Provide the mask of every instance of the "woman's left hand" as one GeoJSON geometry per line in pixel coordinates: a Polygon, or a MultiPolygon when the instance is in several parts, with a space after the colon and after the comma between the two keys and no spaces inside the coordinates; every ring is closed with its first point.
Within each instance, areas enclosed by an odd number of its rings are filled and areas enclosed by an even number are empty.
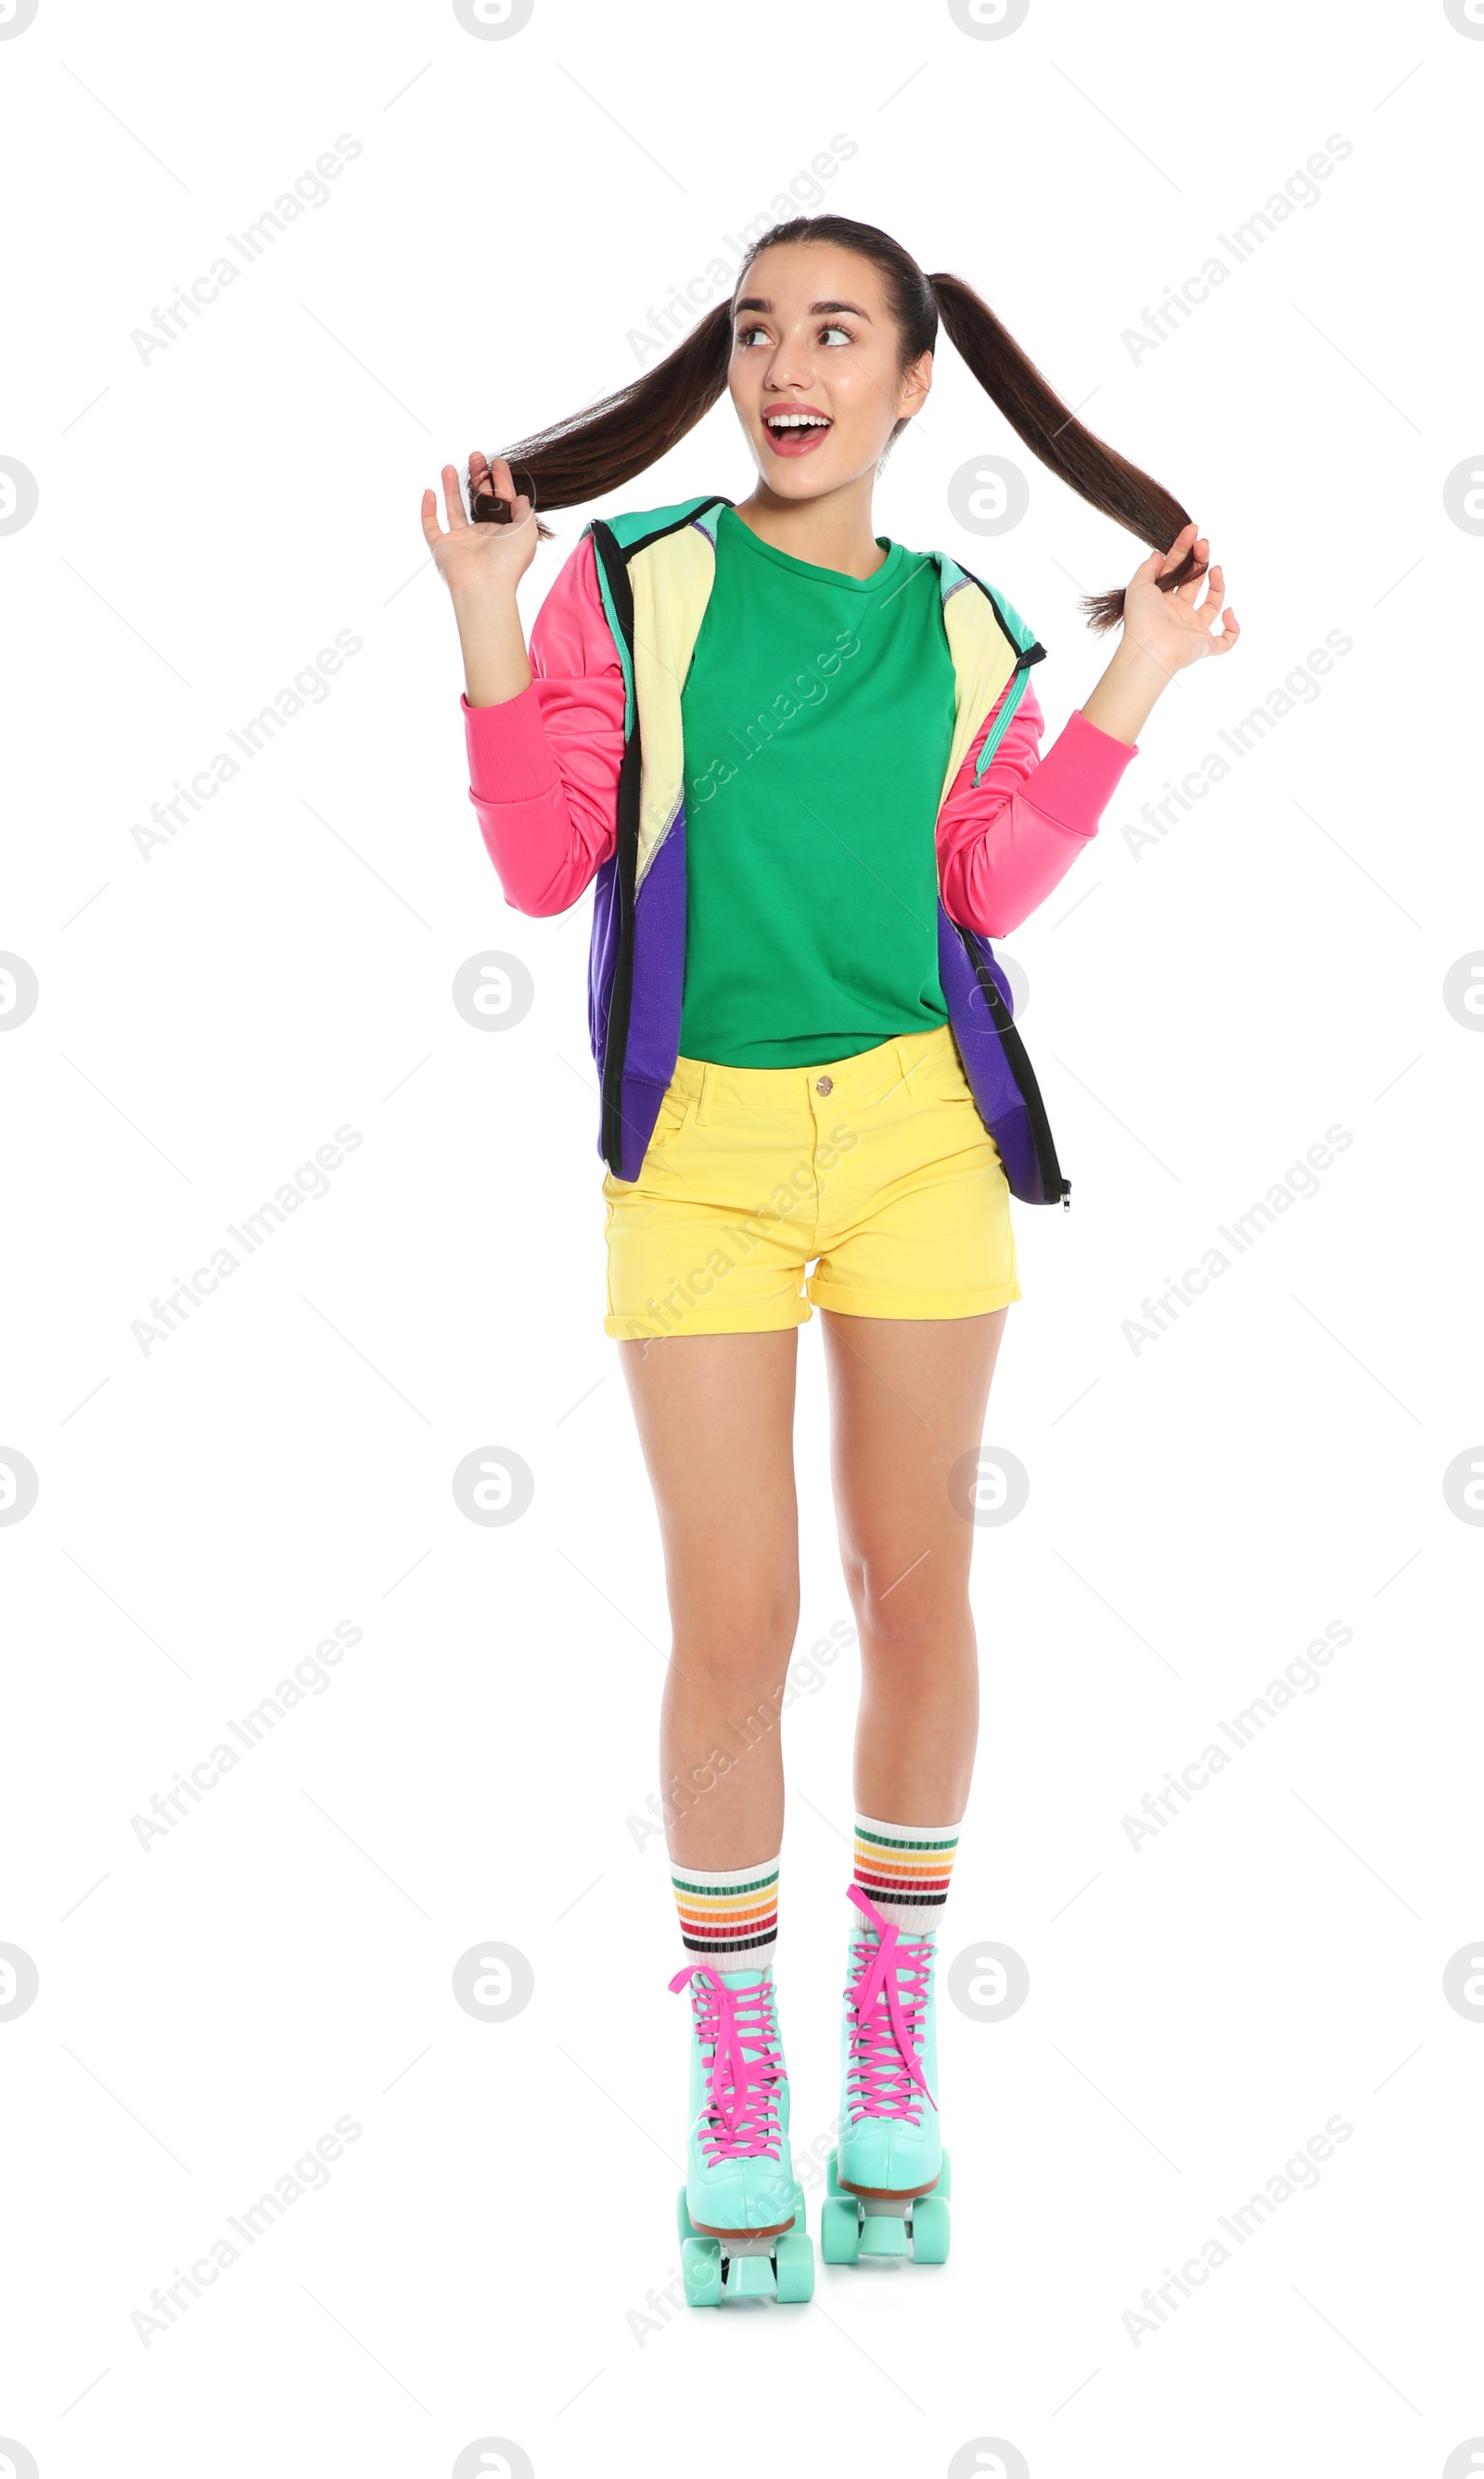
{"type": "Polygon", "coordinates": [[[1179,672],[1207,655],[1228,652],[1237,642],[1241,631],[1231,607],[1221,608],[1225,583],[1220,566],[1210,566],[1210,541],[1198,535],[1194,520],[1184,527],[1165,555],[1156,552],[1139,566],[1124,593],[1123,642],[1150,656],[1169,674],[1179,672]],[[1194,551],[1198,571],[1177,588],[1162,590],[1156,580],[1179,567],[1188,552],[1194,551]],[[1218,633],[1213,633],[1218,616],[1222,624],[1218,633]]]}

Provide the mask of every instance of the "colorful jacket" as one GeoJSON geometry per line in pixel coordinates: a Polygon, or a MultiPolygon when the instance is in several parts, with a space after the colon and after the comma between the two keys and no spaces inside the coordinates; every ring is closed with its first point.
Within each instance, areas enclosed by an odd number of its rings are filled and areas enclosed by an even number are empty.
{"type": "MultiPolygon", "coordinates": [[[[531,635],[532,686],[494,707],[465,708],[472,799],[508,902],[528,914],[559,913],[594,883],[589,975],[590,1037],[602,1089],[598,1150],[615,1178],[636,1180],[677,1060],[686,946],[686,825],[681,695],[715,575],[717,513],[730,501],[715,496],[591,522],[542,606],[531,635]]],[[[940,977],[957,1050],[982,1120],[995,1139],[1013,1194],[1029,1203],[1069,1197],[1039,1087],[1014,1021],[1010,984],[991,947],[1050,894],[1090,836],[1134,750],[1074,715],[1044,760],[1035,755],[1042,719],[1027,676],[1045,652],[1008,603],[945,554],[934,551],[956,685],[956,714],[937,822],[940,977]]]]}

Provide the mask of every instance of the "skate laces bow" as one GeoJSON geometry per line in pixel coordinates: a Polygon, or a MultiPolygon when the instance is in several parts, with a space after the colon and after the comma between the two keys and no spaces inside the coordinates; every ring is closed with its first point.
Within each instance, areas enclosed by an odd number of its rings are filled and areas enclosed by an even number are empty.
{"type": "Polygon", "coordinates": [[[777,2152],[776,2085],[783,2072],[772,2010],[771,1983],[765,1978],[737,1989],[730,1986],[707,1964],[684,1966],[668,1983],[672,1993],[698,1980],[705,1987],[695,1992],[697,2034],[714,2048],[707,2106],[718,2131],[714,2139],[723,2157],[736,2158],[777,2152]]]}
{"type": "MultiPolygon", "coordinates": [[[[859,1886],[847,1887],[848,1898],[861,1910],[876,1932],[877,1942],[857,1981],[845,1991],[856,2016],[851,2047],[856,2081],[873,2115],[916,2116],[911,2094],[918,2089],[936,2109],[937,2104],[918,2058],[916,2032],[925,2001],[932,1948],[923,1940],[902,1945],[898,1924],[886,1918],[859,1886]],[[898,1977],[903,1972],[911,1982],[904,2013],[898,1977]],[[886,2022],[882,2023],[877,2003],[884,1998],[886,2022]]],[[[863,1957],[869,1952],[863,1941],[856,1951],[863,1957]]]]}

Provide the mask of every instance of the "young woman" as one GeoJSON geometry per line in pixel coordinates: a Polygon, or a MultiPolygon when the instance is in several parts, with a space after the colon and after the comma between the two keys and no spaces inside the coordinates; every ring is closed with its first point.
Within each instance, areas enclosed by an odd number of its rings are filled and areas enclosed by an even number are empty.
{"type": "Polygon", "coordinates": [[[592,409],[469,467],[470,524],[453,466],[422,501],[423,530],[453,599],[465,663],[470,796],[508,902],[530,915],[564,911],[595,881],[589,1018],[602,1086],[609,1301],[662,1531],[674,1644],[662,1718],[662,1767],[692,2020],[689,2170],[680,2211],[687,2293],[696,2304],[755,2290],[808,2297],[814,2269],[788,2142],[789,2090],[772,1981],[784,1795],[777,1715],[800,1605],[792,1438],[797,1326],[822,1313],[839,1534],[862,1656],[839,2145],[823,2224],[827,2260],[907,2251],[941,2262],[948,2236],[934,2032],[934,1960],[977,1735],[976,1650],[968,1596],[975,1457],[1008,1303],[1020,1297],[1008,1196],[1057,1202],[1067,1190],[991,946],[1048,896],[1094,832],[1157,699],[1176,673],[1238,641],[1206,541],[1170,495],[1082,428],[967,283],[924,272],[878,228],[827,215],[778,225],[756,244],[734,292],[660,366],[592,409]],[[1092,625],[1122,630],[1105,672],[1044,756],[1029,668],[1043,652],[1007,603],[942,553],[918,554],[872,531],[872,487],[888,448],[928,399],[938,321],[1025,445],[1085,498],[1154,548],[1124,590],[1089,599],[1092,625]],[[525,647],[516,595],[551,510],[603,499],[670,450],[726,389],[758,475],[740,504],[716,495],[592,522],[552,584],[525,647]]]}

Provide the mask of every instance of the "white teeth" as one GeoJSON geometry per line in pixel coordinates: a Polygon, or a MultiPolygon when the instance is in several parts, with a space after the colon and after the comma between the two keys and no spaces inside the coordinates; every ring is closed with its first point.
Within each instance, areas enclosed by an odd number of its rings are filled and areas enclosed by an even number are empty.
{"type": "Polygon", "coordinates": [[[828,427],[828,422],[823,418],[806,415],[776,414],[765,417],[768,428],[799,427],[828,427]]]}

